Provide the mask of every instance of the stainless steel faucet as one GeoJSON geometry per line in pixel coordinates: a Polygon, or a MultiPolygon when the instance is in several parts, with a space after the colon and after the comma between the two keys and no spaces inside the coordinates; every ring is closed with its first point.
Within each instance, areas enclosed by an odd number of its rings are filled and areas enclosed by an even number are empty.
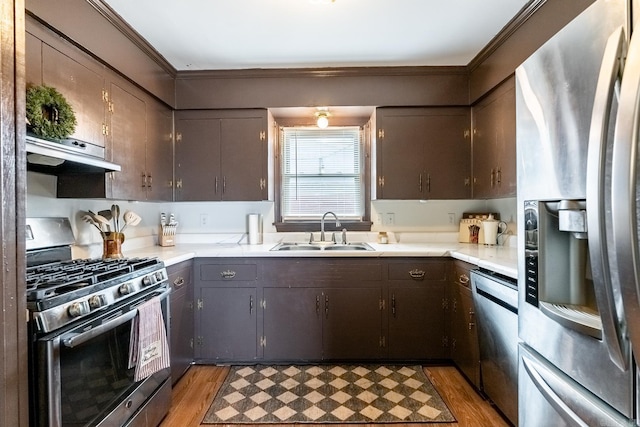
{"type": "Polygon", "coordinates": [[[330,211],[325,213],[322,217],[321,222],[321,230],[320,241],[325,241],[325,228],[324,224],[326,216],[329,215],[333,215],[336,221],[336,227],[340,227],[341,225],[339,220],[336,214],[330,211]]]}

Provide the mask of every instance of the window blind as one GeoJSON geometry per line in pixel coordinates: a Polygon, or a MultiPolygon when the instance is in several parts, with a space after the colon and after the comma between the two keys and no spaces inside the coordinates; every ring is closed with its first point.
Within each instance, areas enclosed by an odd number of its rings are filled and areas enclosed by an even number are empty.
{"type": "Polygon", "coordinates": [[[362,161],[361,130],[357,127],[337,127],[324,129],[314,128],[283,128],[281,135],[281,175],[282,179],[281,196],[281,208],[283,221],[319,219],[325,212],[332,211],[342,220],[362,220],[364,213],[364,185],[362,161]]]}

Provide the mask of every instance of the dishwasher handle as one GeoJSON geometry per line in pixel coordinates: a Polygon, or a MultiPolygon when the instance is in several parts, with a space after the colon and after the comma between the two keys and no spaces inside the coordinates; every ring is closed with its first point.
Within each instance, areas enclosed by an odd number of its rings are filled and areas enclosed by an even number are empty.
{"type": "Polygon", "coordinates": [[[499,279],[475,270],[471,272],[471,279],[473,292],[503,307],[516,314],[518,313],[518,293],[516,285],[505,280],[499,279]]]}

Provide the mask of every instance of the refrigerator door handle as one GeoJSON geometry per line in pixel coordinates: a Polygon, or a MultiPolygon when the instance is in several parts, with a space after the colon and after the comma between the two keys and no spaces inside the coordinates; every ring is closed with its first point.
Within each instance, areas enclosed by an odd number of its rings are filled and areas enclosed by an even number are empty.
{"type": "Polygon", "coordinates": [[[620,27],[610,35],[606,45],[596,89],[589,138],[587,168],[587,202],[588,240],[592,275],[599,312],[602,323],[602,336],[607,346],[610,358],[619,367],[624,370],[628,370],[628,351],[625,334],[620,325],[618,312],[623,308],[615,304],[614,282],[617,277],[610,268],[607,232],[611,221],[607,216],[607,208],[610,204],[605,198],[609,193],[606,180],[607,172],[607,150],[609,146],[609,133],[613,99],[615,90],[620,81],[625,44],[624,29],[620,27]]]}
{"type": "Polygon", "coordinates": [[[528,377],[520,380],[525,382],[529,379],[546,400],[569,426],[576,426],[585,427],[597,425],[604,426],[628,426],[628,420],[596,398],[589,392],[557,370],[543,362],[521,346],[520,351],[521,362],[528,377]]]}
{"type": "Polygon", "coordinates": [[[627,328],[633,351],[636,355],[640,355],[640,265],[638,239],[638,207],[636,197],[638,197],[638,170],[637,172],[640,102],[640,31],[632,35],[626,60],[621,88],[615,131],[612,160],[612,218],[613,240],[615,247],[615,261],[627,328]]]}

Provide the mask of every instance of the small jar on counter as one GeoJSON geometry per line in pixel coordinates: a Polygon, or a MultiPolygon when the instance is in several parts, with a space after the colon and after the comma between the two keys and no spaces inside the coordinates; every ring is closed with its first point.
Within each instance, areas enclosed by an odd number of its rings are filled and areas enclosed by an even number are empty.
{"type": "Polygon", "coordinates": [[[382,244],[386,244],[389,242],[387,232],[381,231],[378,235],[378,243],[382,244]]]}

